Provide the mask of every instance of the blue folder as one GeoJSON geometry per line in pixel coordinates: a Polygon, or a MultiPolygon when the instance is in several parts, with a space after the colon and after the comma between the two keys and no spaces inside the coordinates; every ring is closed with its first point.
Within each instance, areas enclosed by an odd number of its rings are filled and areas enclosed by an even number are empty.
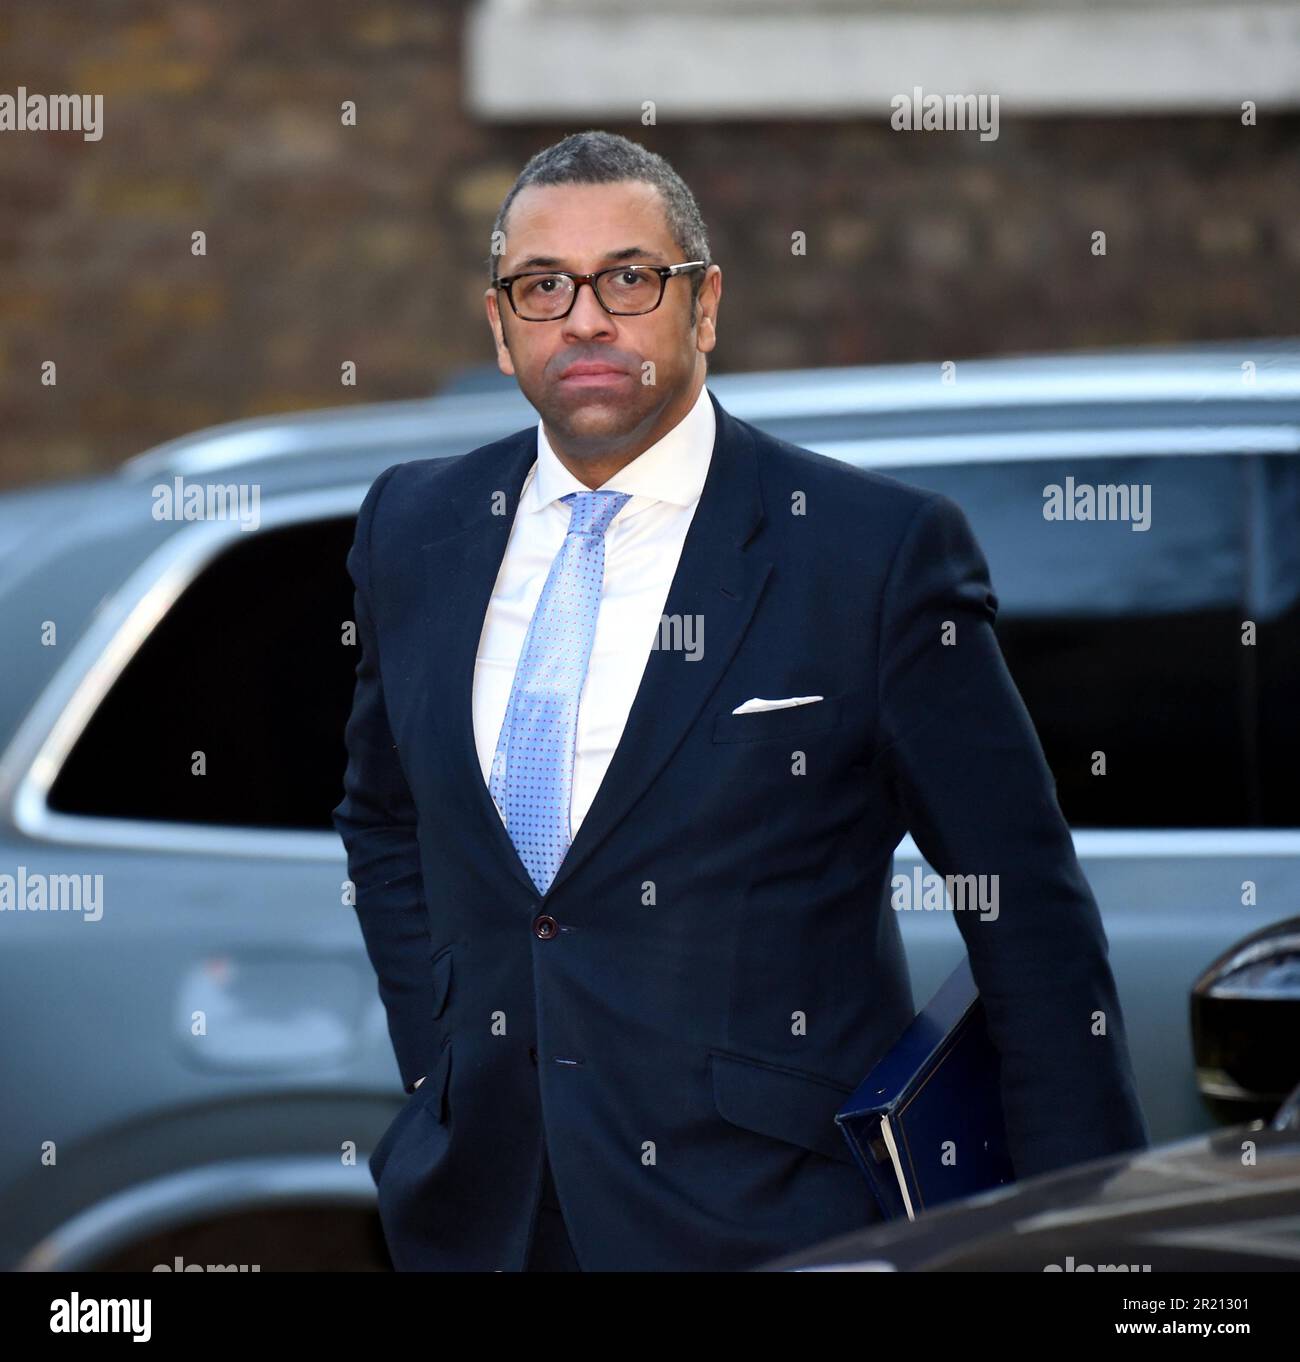
{"type": "Polygon", "coordinates": [[[924,1210],[1014,1181],[1014,1174],[1007,1147],[1000,1093],[1000,1058],[988,1034],[984,1009],[967,958],[961,963],[834,1116],[886,1219],[914,1218],[924,1210]]]}

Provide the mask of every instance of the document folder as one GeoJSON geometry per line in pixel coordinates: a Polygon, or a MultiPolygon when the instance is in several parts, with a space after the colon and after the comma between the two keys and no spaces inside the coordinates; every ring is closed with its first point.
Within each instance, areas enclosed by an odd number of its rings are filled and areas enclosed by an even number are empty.
{"type": "Polygon", "coordinates": [[[914,1218],[924,1210],[1014,1181],[1014,1173],[1008,1153],[1000,1094],[1000,1059],[987,1031],[985,1012],[966,957],[834,1116],[886,1219],[914,1218]]]}

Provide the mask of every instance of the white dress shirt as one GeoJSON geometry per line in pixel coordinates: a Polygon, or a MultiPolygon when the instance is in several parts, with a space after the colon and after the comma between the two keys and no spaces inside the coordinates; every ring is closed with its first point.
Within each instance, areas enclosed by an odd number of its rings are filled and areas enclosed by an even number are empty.
{"type": "MultiPolygon", "coordinates": [[[[704,384],[694,405],[675,427],[600,486],[632,495],[614,517],[606,534],[604,579],[590,661],[579,706],[570,808],[570,834],[574,836],[593,801],[622,734],[658,631],[682,547],[706,478],[715,439],[715,414],[704,384]]],[[[553,561],[567,534],[571,510],[558,499],[569,493],[590,491],[557,458],[538,420],[538,457],[525,477],[514,522],[482,627],[473,683],[473,724],[483,780],[487,783],[525,635],[553,561]]]]}

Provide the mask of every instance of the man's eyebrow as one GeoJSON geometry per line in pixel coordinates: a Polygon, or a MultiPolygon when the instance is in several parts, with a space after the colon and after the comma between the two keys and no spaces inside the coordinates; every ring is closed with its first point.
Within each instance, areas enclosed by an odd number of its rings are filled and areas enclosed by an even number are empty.
{"type": "MultiPolygon", "coordinates": [[[[639,246],[630,246],[608,252],[601,258],[605,261],[615,263],[630,259],[644,260],[648,263],[665,262],[662,253],[656,250],[639,246]]],[[[520,262],[510,273],[515,273],[533,268],[554,269],[566,269],[564,258],[541,255],[533,255],[520,262]]]]}

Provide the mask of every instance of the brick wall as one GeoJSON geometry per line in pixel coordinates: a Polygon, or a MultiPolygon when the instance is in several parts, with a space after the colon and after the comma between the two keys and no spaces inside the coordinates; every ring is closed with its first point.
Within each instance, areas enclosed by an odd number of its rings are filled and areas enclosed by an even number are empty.
{"type": "MultiPolygon", "coordinates": [[[[576,126],[482,127],[463,114],[459,83],[462,0],[219,6],[177,1],[126,6],[34,6],[0,19],[1,90],[104,95],[104,138],[92,143],[75,134],[0,132],[0,485],[92,472],[199,426],[263,412],[424,395],[456,368],[493,358],[481,299],[488,231],[497,206],[527,156],[576,126]],[[357,126],[340,123],[342,101],[358,104],[357,126]],[[356,387],[340,384],[343,361],[356,361],[356,387]],[[206,233],[207,255],[191,254],[192,232],[206,233]],[[42,364],[53,360],[58,383],[42,385],[42,364]]],[[[639,124],[634,112],[626,123],[601,122],[667,155],[698,194],[725,282],[714,370],[966,357],[1045,348],[1295,334],[1300,293],[1300,115],[1262,116],[1254,129],[1227,117],[1015,121],[1004,114],[998,141],[845,123],[639,124]],[[1090,233],[1107,232],[1107,256],[1092,254],[1090,233]],[[807,256],[790,254],[793,231],[807,233],[807,256]]]]}

